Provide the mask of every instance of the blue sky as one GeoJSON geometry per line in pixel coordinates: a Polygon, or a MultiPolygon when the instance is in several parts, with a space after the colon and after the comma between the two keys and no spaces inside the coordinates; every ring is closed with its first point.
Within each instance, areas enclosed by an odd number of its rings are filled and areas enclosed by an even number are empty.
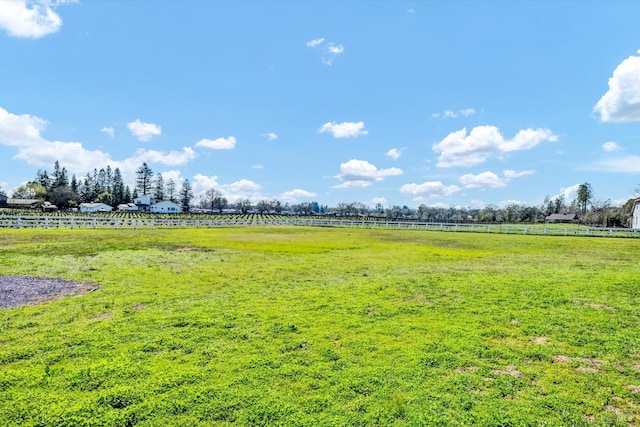
{"type": "Polygon", "coordinates": [[[640,177],[640,2],[374,1],[65,1],[0,0],[0,186],[7,192],[35,176],[38,169],[52,170],[55,160],[79,177],[108,164],[120,168],[127,182],[133,186],[134,170],[144,162],[166,179],[189,179],[197,195],[214,186],[231,200],[272,198],[291,203],[314,201],[327,205],[356,201],[368,204],[484,207],[488,204],[540,204],[546,196],[564,194],[570,202],[579,183],[591,182],[596,198],[621,203],[633,195],[640,177]]]}

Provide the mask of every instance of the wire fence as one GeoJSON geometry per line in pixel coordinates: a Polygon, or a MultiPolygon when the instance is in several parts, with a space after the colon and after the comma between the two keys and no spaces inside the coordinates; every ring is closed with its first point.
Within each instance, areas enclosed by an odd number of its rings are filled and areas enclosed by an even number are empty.
{"type": "Polygon", "coordinates": [[[201,219],[187,218],[125,218],[101,216],[29,216],[0,215],[0,228],[37,228],[50,229],[54,228],[123,229],[154,228],[203,228],[257,226],[298,226],[321,227],[342,227],[347,228],[417,230],[532,235],[599,237],[632,238],[640,237],[640,229],[587,227],[572,225],[541,224],[527,225],[444,223],[435,223],[415,221],[395,221],[329,218],[325,219],[281,216],[221,217],[210,217],[201,219]]]}

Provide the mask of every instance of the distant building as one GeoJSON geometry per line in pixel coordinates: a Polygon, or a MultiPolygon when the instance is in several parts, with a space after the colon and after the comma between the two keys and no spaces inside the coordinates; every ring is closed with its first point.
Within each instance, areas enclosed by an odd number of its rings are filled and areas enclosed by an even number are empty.
{"type": "Polygon", "coordinates": [[[636,199],[633,205],[632,212],[632,228],[636,229],[640,229],[640,199],[636,199]]]}
{"type": "Polygon", "coordinates": [[[41,207],[43,212],[56,212],[58,211],[58,207],[56,205],[52,204],[49,202],[44,202],[41,207]]]}
{"type": "Polygon", "coordinates": [[[112,212],[113,208],[111,206],[104,203],[81,203],[79,207],[81,213],[91,213],[108,212],[112,212]]]}
{"type": "Polygon", "coordinates": [[[150,206],[150,213],[181,213],[181,207],[175,203],[170,201],[158,201],[150,206]]]}
{"type": "Polygon", "coordinates": [[[156,201],[155,197],[151,194],[146,194],[139,197],[135,198],[133,203],[137,206],[139,211],[146,212],[151,212],[150,207],[156,203],[156,201]]]}
{"type": "Polygon", "coordinates": [[[571,223],[578,222],[579,218],[577,214],[573,213],[568,213],[564,214],[551,214],[545,218],[545,222],[550,223],[571,223]]]}
{"type": "Polygon", "coordinates": [[[117,211],[120,212],[136,212],[139,210],[138,206],[134,203],[127,203],[125,204],[119,204],[117,207],[117,211]]]}
{"type": "Polygon", "coordinates": [[[26,199],[8,198],[6,202],[7,206],[11,208],[18,209],[33,209],[37,207],[40,201],[37,199],[26,199]]]}

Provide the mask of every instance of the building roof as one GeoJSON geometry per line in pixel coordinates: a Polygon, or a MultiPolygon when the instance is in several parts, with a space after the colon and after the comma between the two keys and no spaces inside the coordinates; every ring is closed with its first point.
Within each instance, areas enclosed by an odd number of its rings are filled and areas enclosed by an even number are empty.
{"type": "Polygon", "coordinates": [[[11,205],[22,206],[30,206],[38,203],[39,199],[26,199],[10,198],[8,199],[7,200],[7,204],[11,205]]]}
{"type": "Polygon", "coordinates": [[[111,206],[105,203],[81,203],[80,206],[85,207],[89,207],[87,208],[93,207],[106,206],[111,207],[111,206]]]}
{"type": "Polygon", "coordinates": [[[160,200],[151,206],[161,205],[165,205],[169,204],[174,205],[179,207],[180,205],[177,204],[171,201],[167,200],[160,200]]]}

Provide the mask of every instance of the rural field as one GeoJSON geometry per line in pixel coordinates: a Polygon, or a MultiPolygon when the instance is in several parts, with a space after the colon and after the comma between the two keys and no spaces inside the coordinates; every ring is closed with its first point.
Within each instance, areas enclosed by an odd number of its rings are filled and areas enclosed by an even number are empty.
{"type": "Polygon", "coordinates": [[[0,275],[43,276],[96,284],[99,290],[25,306],[0,309],[0,426],[175,426],[259,425],[270,426],[617,426],[640,425],[640,240],[630,239],[586,238],[388,230],[315,228],[289,226],[206,229],[34,229],[0,230],[0,275]]]}

